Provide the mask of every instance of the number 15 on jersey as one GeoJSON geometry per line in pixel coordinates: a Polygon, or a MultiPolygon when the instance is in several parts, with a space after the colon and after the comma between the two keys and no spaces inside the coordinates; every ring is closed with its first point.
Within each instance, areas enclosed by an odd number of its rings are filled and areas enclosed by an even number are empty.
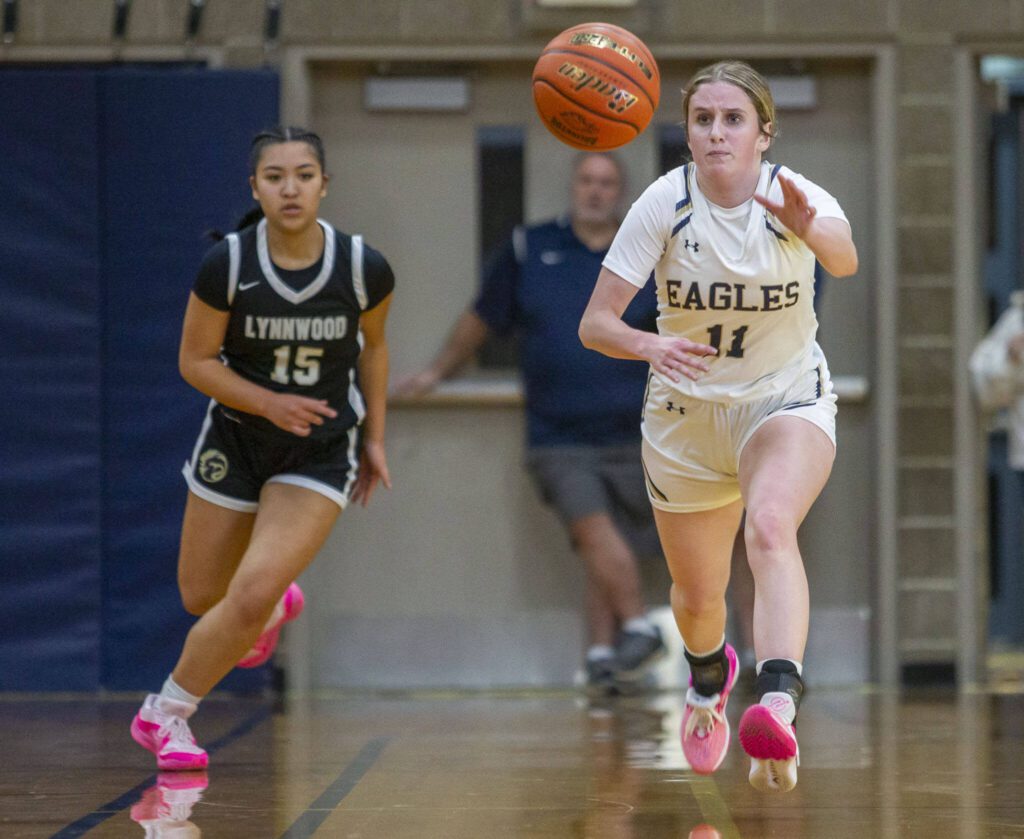
{"type": "Polygon", "coordinates": [[[316,384],[319,380],[320,374],[320,359],[324,352],[323,348],[313,347],[303,345],[296,348],[292,364],[292,345],[282,345],[274,350],[275,364],[271,377],[273,381],[286,385],[292,382],[302,386],[308,386],[316,384]]]}

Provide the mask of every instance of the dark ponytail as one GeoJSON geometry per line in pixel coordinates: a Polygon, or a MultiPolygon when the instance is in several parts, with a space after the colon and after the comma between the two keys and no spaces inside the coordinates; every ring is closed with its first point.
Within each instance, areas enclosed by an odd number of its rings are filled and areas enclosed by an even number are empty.
{"type": "MultiPolygon", "coordinates": [[[[257,223],[265,216],[261,206],[257,204],[245,213],[238,221],[234,229],[236,231],[240,231],[252,225],[257,223]]],[[[224,239],[226,234],[218,229],[212,229],[206,232],[205,236],[214,241],[220,241],[224,239]]]]}

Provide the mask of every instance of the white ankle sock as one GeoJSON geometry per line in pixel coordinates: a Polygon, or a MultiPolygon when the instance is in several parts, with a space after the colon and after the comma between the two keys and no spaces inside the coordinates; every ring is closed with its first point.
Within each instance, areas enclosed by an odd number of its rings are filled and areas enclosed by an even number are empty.
{"type": "Polygon", "coordinates": [[[608,659],[613,657],[614,651],[612,647],[608,645],[593,645],[587,650],[586,657],[586,661],[595,661],[608,659]]]}
{"type": "Polygon", "coordinates": [[[202,698],[193,695],[187,692],[176,683],[170,674],[166,680],[159,694],[160,698],[165,698],[180,702],[188,703],[192,705],[198,705],[202,698]]]}
{"type": "Polygon", "coordinates": [[[639,616],[625,621],[622,626],[623,631],[633,633],[646,635],[652,637],[657,637],[657,631],[653,623],[646,616],[639,616]]]}

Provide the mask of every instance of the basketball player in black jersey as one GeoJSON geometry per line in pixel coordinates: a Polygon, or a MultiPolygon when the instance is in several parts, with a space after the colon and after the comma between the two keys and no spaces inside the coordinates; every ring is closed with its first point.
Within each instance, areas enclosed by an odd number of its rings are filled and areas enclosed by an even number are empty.
{"type": "Polygon", "coordinates": [[[200,617],[189,632],[180,659],[159,694],[150,694],[130,726],[134,739],[156,755],[159,769],[205,769],[208,754],[196,744],[186,721],[201,700],[235,665],[256,666],[270,657],[282,624],[302,610],[302,593],[294,581],[310,563],[349,500],[367,504],[379,482],[391,488],[383,443],[388,357],[384,326],[395,280],[386,259],[356,236],[344,235],[316,216],[327,185],[322,141],[317,135],[298,128],[265,131],[254,138],[250,160],[252,192],[265,217],[217,243],[204,259],[185,313],[179,360],[184,380],[212,399],[185,473],[189,491],[182,531],[178,578],[185,609],[200,617]]]}

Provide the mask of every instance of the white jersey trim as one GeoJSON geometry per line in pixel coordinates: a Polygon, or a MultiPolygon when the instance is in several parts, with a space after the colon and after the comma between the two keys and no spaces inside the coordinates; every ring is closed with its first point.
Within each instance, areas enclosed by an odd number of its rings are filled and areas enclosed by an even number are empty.
{"type": "Polygon", "coordinates": [[[329,223],[320,219],[316,220],[323,230],[325,239],[322,268],[317,277],[301,291],[296,291],[283,282],[276,273],[270,256],[266,231],[267,222],[264,217],[257,226],[257,251],[262,273],[274,290],[283,298],[294,304],[299,304],[315,296],[327,283],[334,269],[336,242],[335,230],[329,223]]]}
{"type": "Polygon", "coordinates": [[[348,430],[349,445],[347,451],[348,462],[350,466],[349,475],[344,488],[340,491],[335,487],[304,475],[285,473],[273,476],[265,483],[282,483],[302,487],[318,493],[334,501],[344,511],[349,503],[352,488],[358,474],[358,460],[356,456],[356,450],[358,438],[357,428],[354,426],[348,430]]]}
{"type": "MultiPolygon", "coordinates": [[[[350,379],[348,397],[349,403],[356,415],[356,420],[357,424],[362,422],[365,417],[366,413],[365,403],[361,393],[356,383],[356,367],[350,368],[350,379]]],[[[362,349],[362,332],[359,333],[360,345],[362,349]]]]}
{"type": "Polygon", "coordinates": [[[307,476],[287,473],[273,476],[266,481],[267,484],[274,483],[281,483],[301,487],[313,491],[334,501],[343,511],[346,507],[349,500],[347,496],[328,484],[316,480],[307,476]]]}
{"type": "Polygon", "coordinates": [[[190,464],[186,463],[182,471],[189,489],[192,493],[205,500],[218,506],[244,513],[255,513],[258,509],[259,503],[242,500],[213,491],[196,481],[192,473],[190,464]]]}
{"type": "Polygon", "coordinates": [[[239,280],[240,264],[240,241],[237,233],[231,233],[225,237],[227,241],[229,253],[229,269],[227,299],[228,305],[231,306],[235,297],[239,280]]]}
{"type": "Polygon", "coordinates": [[[361,310],[366,310],[368,303],[368,298],[364,276],[364,255],[363,240],[361,235],[356,234],[351,236],[351,271],[354,290],[361,310]]]}

